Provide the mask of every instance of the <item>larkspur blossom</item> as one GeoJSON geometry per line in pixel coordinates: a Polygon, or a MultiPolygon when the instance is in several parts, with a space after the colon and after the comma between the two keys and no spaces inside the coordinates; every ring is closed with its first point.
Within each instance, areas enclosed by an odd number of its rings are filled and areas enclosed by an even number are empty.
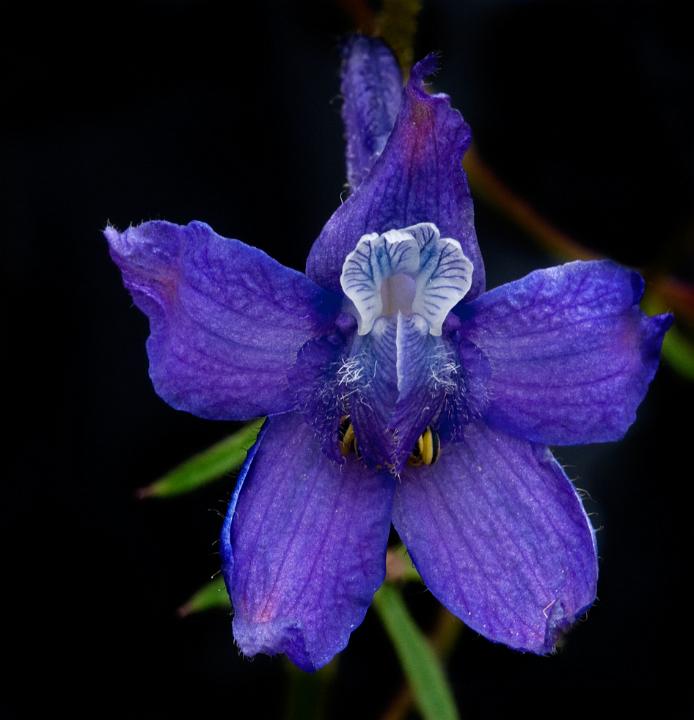
{"type": "Polygon", "coordinates": [[[234,608],[233,633],[243,654],[283,653],[304,670],[322,666],[345,646],[383,580],[391,519],[428,588],[449,610],[482,635],[517,649],[539,653],[551,652],[559,635],[594,602],[598,561],[594,534],[574,487],[546,446],[617,440],[627,430],[655,372],[670,316],[646,317],[638,308],[644,285],[640,275],[610,262],[576,262],[536,272],[486,293],[484,270],[475,234],[472,203],[460,159],[471,141],[468,127],[444,94],[428,95],[422,82],[436,65],[431,56],[416,64],[404,89],[395,58],[382,42],[357,36],[346,45],[342,76],[350,196],[326,223],[308,258],[306,276],[282,266],[259,250],[219,236],[203,223],[148,222],[120,233],[110,226],[104,234],[136,304],[150,317],[150,374],[158,394],[174,407],[205,418],[233,420],[270,416],[239,477],[222,531],[223,571],[234,608]]]}

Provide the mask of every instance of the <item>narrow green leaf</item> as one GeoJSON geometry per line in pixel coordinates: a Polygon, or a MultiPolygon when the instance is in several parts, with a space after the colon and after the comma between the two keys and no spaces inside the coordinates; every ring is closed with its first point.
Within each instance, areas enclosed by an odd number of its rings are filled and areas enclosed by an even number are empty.
{"type": "Polygon", "coordinates": [[[426,720],[458,720],[458,715],[453,696],[442,667],[430,644],[411,618],[400,592],[395,586],[385,583],[374,597],[374,605],[393,644],[411,688],[420,711],[426,720]]]}
{"type": "Polygon", "coordinates": [[[171,497],[190,492],[223,476],[240,467],[246,458],[247,452],[253,445],[264,420],[261,418],[246,425],[235,433],[186,461],[163,476],[150,485],[139,490],[137,496],[141,498],[158,497],[171,497]]]}
{"type": "MultiPolygon", "coordinates": [[[[694,344],[678,326],[676,322],[665,335],[662,347],[662,355],[669,365],[677,372],[689,380],[694,380],[694,344]]],[[[657,314],[665,312],[669,309],[665,302],[656,291],[650,290],[645,293],[642,303],[643,310],[649,314],[657,314]]]]}
{"type": "Polygon", "coordinates": [[[178,609],[179,616],[184,617],[189,615],[206,611],[212,609],[228,609],[231,607],[229,597],[221,574],[202,587],[195,593],[178,609]]]}
{"type": "Polygon", "coordinates": [[[694,380],[694,343],[688,340],[684,335],[677,327],[673,326],[667,333],[664,338],[662,349],[663,355],[672,368],[689,380],[694,380]]]}

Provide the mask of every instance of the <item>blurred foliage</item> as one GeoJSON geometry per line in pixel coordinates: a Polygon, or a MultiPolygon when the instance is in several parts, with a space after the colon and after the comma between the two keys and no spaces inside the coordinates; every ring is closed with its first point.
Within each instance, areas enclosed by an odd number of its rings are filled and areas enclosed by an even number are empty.
{"type": "Polygon", "coordinates": [[[337,673],[338,661],[338,656],[328,664],[314,673],[306,673],[298,669],[288,659],[285,663],[289,680],[289,684],[285,718],[289,720],[318,720],[329,717],[328,710],[329,693],[332,682],[337,673]]]}
{"type": "MultiPolygon", "coordinates": [[[[414,701],[426,719],[445,720],[458,717],[449,687],[436,652],[446,658],[456,640],[463,625],[443,608],[432,637],[429,641],[417,627],[394,583],[422,582],[402,544],[388,550],[386,582],[374,597],[374,606],[396,650],[409,684],[396,697],[387,714],[388,718],[404,718],[414,701]]],[[[286,662],[289,678],[289,691],[286,717],[291,719],[327,717],[326,710],[330,683],[336,672],[337,658],[315,674],[306,674],[294,667],[290,662],[286,662]]],[[[211,610],[231,610],[231,604],[222,575],[218,575],[192,595],[178,610],[179,617],[183,617],[211,610]]]]}
{"type": "Polygon", "coordinates": [[[663,343],[662,351],[663,355],[672,368],[690,381],[694,381],[694,343],[686,338],[684,334],[678,328],[673,326],[665,336],[663,343]]]}
{"type": "MultiPolygon", "coordinates": [[[[450,613],[442,604],[439,608],[439,615],[433,630],[428,636],[431,646],[444,663],[449,657],[457,643],[464,626],[458,618],[450,613]]],[[[415,701],[410,685],[405,681],[381,720],[404,720],[410,716],[410,712],[415,701]]]]}
{"type": "Polygon", "coordinates": [[[265,419],[261,418],[246,425],[233,434],[176,467],[150,485],[139,490],[138,497],[143,498],[155,497],[162,498],[172,497],[190,492],[218,479],[242,466],[248,451],[254,443],[265,419]]]}
{"type": "Polygon", "coordinates": [[[190,597],[178,610],[179,616],[183,617],[213,609],[231,609],[231,605],[224,581],[223,576],[220,574],[203,586],[190,597]]]}
{"type": "Polygon", "coordinates": [[[453,696],[440,661],[429,642],[414,622],[398,589],[390,584],[384,584],[374,596],[374,605],[394,647],[409,683],[418,708],[426,720],[456,720],[458,716],[453,696]]]}
{"type": "Polygon", "coordinates": [[[406,76],[413,63],[414,57],[414,42],[417,26],[417,17],[421,10],[421,0],[384,0],[381,12],[376,16],[376,34],[383,38],[393,50],[403,71],[406,76]]]}
{"type": "Polygon", "coordinates": [[[382,0],[380,12],[375,12],[367,0],[339,0],[339,3],[346,14],[350,16],[355,30],[363,34],[380,37],[391,47],[396,56],[405,76],[407,76],[414,59],[414,40],[417,28],[417,19],[422,7],[422,0],[382,0]]]}
{"type": "MultiPolygon", "coordinates": [[[[404,717],[413,700],[427,720],[445,720],[458,718],[453,698],[437,653],[444,658],[449,654],[459,635],[462,624],[443,609],[431,639],[427,639],[415,624],[398,589],[390,583],[385,583],[374,597],[374,606],[394,646],[411,690],[402,690],[389,710],[387,718],[404,717]]],[[[329,684],[336,671],[336,660],[314,675],[307,675],[287,662],[290,684],[287,718],[315,718],[326,717],[325,710],[329,684]]],[[[217,609],[229,611],[231,606],[223,578],[219,575],[196,592],[177,611],[181,617],[217,609]]],[[[394,556],[408,558],[402,546],[394,551],[394,556]]],[[[412,579],[420,578],[416,574],[412,579]]]]}
{"type": "MultiPolygon", "coordinates": [[[[538,244],[558,258],[565,261],[598,259],[604,256],[592,249],[584,246],[557,228],[540,214],[526,201],[505,185],[483,161],[473,145],[464,156],[463,165],[468,175],[471,187],[479,197],[517,226],[538,244]]],[[[691,285],[661,274],[655,276],[646,269],[641,269],[647,278],[648,291],[643,302],[644,310],[651,314],[673,311],[677,323],[666,334],[662,349],[663,356],[670,367],[689,380],[694,380],[694,343],[685,336],[685,326],[693,322],[694,308],[694,289],[691,285]]]]}
{"type": "MultiPolygon", "coordinates": [[[[427,637],[437,656],[444,662],[449,658],[456,645],[464,626],[462,622],[444,607],[440,605],[437,620],[433,629],[427,637]]],[[[382,720],[405,720],[410,714],[411,709],[415,701],[410,685],[406,681],[393,699],[386,713],[382,716],[382,720]]]]}
{"type": "Polygon", "coordinates": [[[401,544],[388,549],[386,560],[386,579],[391,582],[422,582],[421,577],[413,564],[405,546],[401,544]]]}
{"type": "MultiPolygon", "coordinates": [[[[662,351],[663,355],[672,368],[690,381],[694,381],[694,342],[688,339],[683,331],[678,326],[673,326],[666,334],[663,341],[662,351]]],[[[665,312],[669,309],[667,304],[654,287],[648,290],[642,303],[644,310],[650,314],[655,314],[665,312]]]]}

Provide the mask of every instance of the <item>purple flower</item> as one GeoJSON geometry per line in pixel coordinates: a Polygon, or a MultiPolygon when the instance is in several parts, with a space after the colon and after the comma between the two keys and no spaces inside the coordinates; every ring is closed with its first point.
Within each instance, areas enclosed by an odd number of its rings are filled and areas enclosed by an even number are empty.
{"type": "Polygon", "coordinates": [[[594,602],[598,562],[594,534],[574,487],[546,446],[618,440],[627,430],[657,368],[662,340],[671,316],[646,317],[638,308],[645,284],[639,274],[610,262],[577,262],[536,272],[486,293],[484,269],[475,234],[470,193],[460,161],[471,140],[469,128],[445,95],[428,95],[422,81],[436,66],[431,56],[416,65],[404,89],[395,59],[381,42],[357,36],[346,46],[342,82],[350,196],[329,220],[311,250],[305,275],[282,266],[258,249],[219,236],[203,223],[148,222],[120,233],[110,226],[104,233],[136,305],[150,317],[151,333],[147,346],[154,389],[172,406],[211,419],[240,420],[269,415],[237,483],[222,532],[223,571],[234,606],[233,633],[243,654],[285,653],[304,670],[322,666],[344,647],[384,579],[386,546],[392,521],[430,591],[469,626],[490,639],[524,651],[549,653],[561,633],[594,602]]]}

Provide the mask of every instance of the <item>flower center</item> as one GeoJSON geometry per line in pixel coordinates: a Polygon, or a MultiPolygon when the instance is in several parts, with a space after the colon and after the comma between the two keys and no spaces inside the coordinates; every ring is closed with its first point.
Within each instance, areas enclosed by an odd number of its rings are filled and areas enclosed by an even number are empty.
{"type": "MultiPolygon", "coordinates": [[[[423,465],[432,465],[438,460],[441,451],[439,434],[431,427],[427,426],[419,437],[408,458],[408,464],[415,467],[423,465]]],[[[346,415],[341,418],[338,432],[339,448],[342,456],[346,457],[353,453],[359,458],[361,457],[358,443],[350,417],[346,415]]]]}
{"type": "Polygon", "coordinates": [[[440,336],[443,322],[449,312],[465,295],[471,287],[473,267],[457,240],[441,237],[437,227],[431,223],[422,223],[400,230],[390,230],[382,234],[373,233],[362,236],[354,250],[345,258],[341,278],[341,285],[345,294],[351,301],[359,323],[358,335],[369,334],[378,318],[398,315],[418,315],[423,318],[430,335],[440,336]]]}

